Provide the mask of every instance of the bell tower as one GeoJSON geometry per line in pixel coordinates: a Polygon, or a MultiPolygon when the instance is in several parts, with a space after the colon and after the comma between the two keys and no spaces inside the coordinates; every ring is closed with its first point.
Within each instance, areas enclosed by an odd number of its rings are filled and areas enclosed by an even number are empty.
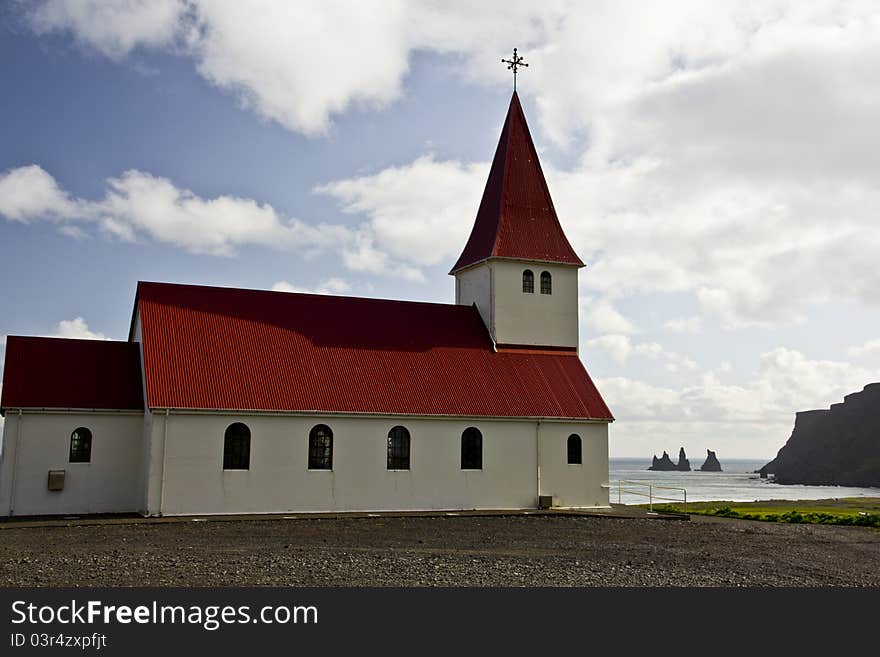
{"type": "Polygon", "coordinates": [[[462,253],[450,273],[456,280],[456,304],[475,304],[498,347],[544,347],[571,350],[578,349],[578,271],[584,265],[569,243],[558,220],[517,93],[514,90],[473,228],[462,253]]]}

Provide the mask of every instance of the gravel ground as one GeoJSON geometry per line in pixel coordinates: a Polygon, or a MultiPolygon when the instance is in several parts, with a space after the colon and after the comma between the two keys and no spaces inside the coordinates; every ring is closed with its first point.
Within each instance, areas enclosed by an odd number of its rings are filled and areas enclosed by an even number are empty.
{"type": "Polygon", "coordinates": [[[0,586],[656,586],[880,586],[880,531],[865,528],[778,524],[726,519],[693,517],[691,522],[566,516],[328,518],[5,528],[0,531],[0,586]]]}

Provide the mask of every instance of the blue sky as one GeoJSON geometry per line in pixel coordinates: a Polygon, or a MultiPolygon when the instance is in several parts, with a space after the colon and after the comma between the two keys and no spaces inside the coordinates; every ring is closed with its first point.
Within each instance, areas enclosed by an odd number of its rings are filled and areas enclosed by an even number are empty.
{"type": "Polygon", "coordinates": [[[876,223],[880,93],[880,15],[872,3],[671,3],[661,8],[635,3],[485,3],[390,3],[371,13],[358,4],[267,2],[257,11],[238,3],[167,0],[47,1],[5,4],[0,14],[0,259],[6,290],[0,333],[125,339],[138,279],[452,302],[453,280],[446,274],[469,232],[510,96],[511,76],[499,60],[516,44],[531,66],[520,75],[520,93],[563,226],[587,267],[581,274],[581,355],[619,421],[612,426],[611,455],[644,456],[684,446],[697,461],[706,447],[731,457],[771,457],[789,436],[794,411],[829,405],[880,376],[880,280],[876,223]]]}

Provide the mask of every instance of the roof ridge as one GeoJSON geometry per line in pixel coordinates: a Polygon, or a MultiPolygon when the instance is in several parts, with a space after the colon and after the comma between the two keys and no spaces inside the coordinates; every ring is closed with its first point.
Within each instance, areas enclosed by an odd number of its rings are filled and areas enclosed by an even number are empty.
{"type": "Polygon", "coordinates": [[[78,343],[118,344],[128,344],[129,340],[113,339],[83,338],[75,337],[56,336],[28,335],[8,334],[6,338],[7,345],[10,339],[15,340],[23,339],[32,340],[41,340],[64,341],[78,343]]]}
{"type": "Polygon", "coordinates": [[[214,290],[227,290],[239,292],[268,294],[275,295],[290,295],[302,297],[311,297],[386,303],[424,305],[459,308],[471,308],[460,304],[435,301],[425,301],[381,298],[377,297],[365,297],[349,295],[329,294],[323,294],[311,292],[302,292],[278,290],[272,290],[261,288],[246,288],[229,286],[198,284],[175,283],[155,281],[138,281],[138,288],[142,285],[150,285],[183,288],[200,288],[214,290]]]}
{"type": "MultiPolygon", "coordinates": [[[[499,203],[498,214],[495,224],[495,229],[491,247],[489,251],[490,256],[495,254],[498,243],[503,213],[504,203],[504,188],[508,173],[509,167],[509,159],[508,155],[510,142],[510,133],[513,114],[514,98],[519,105],[518,95],[515,89],[505,118],[505,122],[499,140],[499,144],[496,150],[500,152],[501,146],[501,141],[503,138],[504,146],[503,167],[500,174],[501,182],[501,198],[499,203]]],[[[487,180],[486,188],[488,189],[489,181],[487,180]]]]}

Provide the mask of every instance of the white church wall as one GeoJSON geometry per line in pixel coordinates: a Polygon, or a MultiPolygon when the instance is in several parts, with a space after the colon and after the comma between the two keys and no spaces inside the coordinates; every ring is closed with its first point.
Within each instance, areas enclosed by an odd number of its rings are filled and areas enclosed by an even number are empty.
{"type": "Polygon", "coordinates": [[[139,308],[135,308],[132,326],[133,332],[131,339],[132,342],[142,343],[142,327],[141,325],[139,308]]]}
{"type": "MultiPolygon", "coordinates": [[[[138,500],[138,510],[144,513],[150,508],[151,500],[150,494],[152,490],[158,491],[158,486],[155,481],[157,464],[161,462],[153,456],[157,448],[153,439],[154,421],[153,414],[148,410],[144,414],[144,419],[141,429],[142,433],[141,452],[141,463],[149,465],[140,468],[137,474],[139,495],[138,500]]],[[[162,423],[160,418],[158,423],[162,423]]]]}
{"type": "MultiPolygon", "coordinates": [[[[158,447],[153,440],[153,417],[149,406],[145,403],[144,419],[142,424],[141,463],[147,463],[150,467],[141,467],[137,474],[138,484],[138,510],[144,513],[151,507],[151,491],[158,505],[158,485],[155,480],[155,474],[160,463],[156,453],[158,447]]],[[[145,375],[146,369],[145,365],[142,335],[142,324],[139,309],[136,305],[134,313],[132,341],[138,343],[143,397],[146,403],[147,393],[145,375]]]]}
{"type": "Polygon", "coordinates": [[[7,411],[5,418],[3,434],[3,448],[0,454],[0,516],[6,516],[10,515],[11,491],[14,478],[13,474],[15,461],[16,435],[19,426],[19,413],[12,411],[7,411]]]}
{"type": "MultiPolygon", "coordinates": [[[[402,419],[342,417],[251,416],[200,414],[170,415],[162,476],[153,475],[158,486],[164,478],[164,493],[161,497],[162,515],[188,514],[332,511],[534,508],[537,499],[536,424],[528,421],[469,421],[453,419],[402,419]],[[224,471],[222,467],[224,432],[235,421],[245,422],[251,430],[250,467],[248,471],[224,471]],[[333,471],[308,471],[308,435],[312,427],[320,422],[331,427],[333,434],[333,471]],[[390,472],[386,467],[388,431],[398,423],[408,428],[411,436],[411,470],[390,472]],[[461,470],[460,445],[462,430],[475,425],[483,434],[483,469],[477,471],[461,470]]],[[[155,412],[153,426],[153,441],[161,441],[163,418],[155,412]]],[[[150,511],[155,516],[160,508],[154,498],[150,511]]]]}
{"type": "Polygon", "coordinates": [[[491,272],[488,263],[483,263],[456,274],[456,305],[476,305],[485,324],[492,332],[491,299],[492,290],[491,281],[491,272]]]}
{"type": "Polygon", "coordinates": [[[141,511],[146,515],[158,515],[158,509],[162,508],[162,494],[165,465],[165,440],[170,422],[170,416],[164,412],[151,412],[151,421],[148,427],[145,423],[144,432],[145,438],[143,447],[144,461],[147,465],[141,477],[141,494],[142,504],[141,511]]]}
{"type": "Polygon", "coordinates": [[[0,472],[0,515],[29,515],[72,514],[138,511],[141,506],[138,483],[143,435],[143,415],[139,413],[44,413],[26,412],[20,416],[14,411],[8,411],[4,434],[11,448],[5,451],[0,472]],[[71,433],[79,427],[86,427],[92,432],[91,459],[89,463],[69,463],[71,433]],[[65,470],[64,488],[60,491],[48,491],[48,470],[65,470]]]}
{"type": "Polygon", "coordinates": [[[456,303],[463,305],[475,304],[496,342],[500,344],[578,347],[578,268],[572,266],[543,264],[524,261],[493,259],[456,273],[456,303]],[[527,268],[534,273],[534,293],[524,293],[522,289],[522,275],[527,268]],[[552,280],[552,294],[540,293],[540,278],[543,271],[550,272],[552,280]]]}
{"type": "Polygon", "coordinates": [[[558,507],[607,507],[609,503],[608,427],[607,423],[572,423],[544,422],[540,427],[541,494],[554,496],[558,507]],[[582,464],[568,464],[568,437],[573,434],[580,435],[582,447],[582,464]]]}
{"type": "Polygon", "coordinates": [[[502,260],[492,260],[494,297],[494,335],[497,343],[503,344],[578,347],[578,269],[572,266],[554,265],[502,260]],[[522,275],[527,268],[534,273],[534,293],[524,293],[522,289],[522,275]],[[540,294],[540,275],[547,270],[552,276],[552,294],[540,294]]]}

